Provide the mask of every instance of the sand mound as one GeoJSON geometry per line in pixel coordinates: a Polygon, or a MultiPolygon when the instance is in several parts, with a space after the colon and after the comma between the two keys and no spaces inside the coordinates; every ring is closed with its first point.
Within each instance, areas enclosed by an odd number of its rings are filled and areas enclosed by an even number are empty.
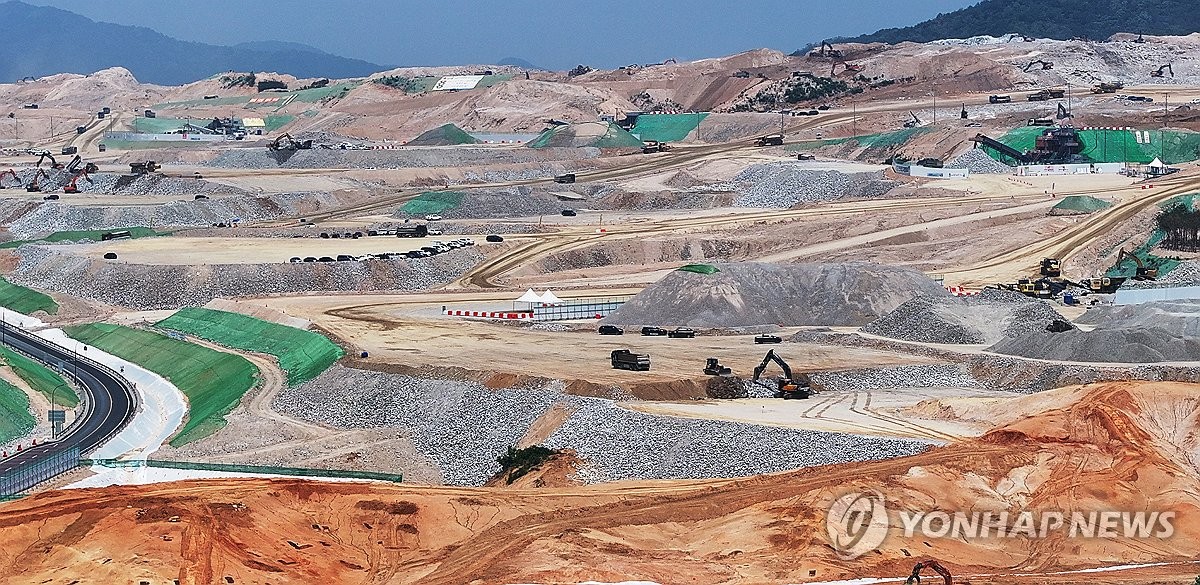
{"type": "Polygon", "coordinates": [[[717,265],[718,272],[707,274],[677,270],[641,292],[607,318],[605,322],[632,326],[643,325],[710,327],[740,327],[770,324],[785,326],[813,325],[824,326],[860,326],[877,318],[918,295],[946,296],[946,291],[922,273],[910,269],[865,263],[799,264],[730,263],[717,265]]]}
{"type": "Polygon", "coordinates": [[[864,327],[863,332],[908,341],[949,344],[973,344],[996,343],[1005,337],[1045,330],[1052,321],[1065,319],[1047,303],[1012,292],[988,289],[978,295],[966,297],[918,297],[905,303],[886,315],[864,327]]]}
{"type": "Polygon", "coordinates": [[[560,125],[546,130],[537,138],[526,145],[532,148],[543,148],[564,147],[581,148],[585,147],[606,148],[641,148],[644,144],[638,139],[628,132],[612,123],[602,122],[585,122],[574,124],[560,125]]]}
{"type": "Polygon", "coordinates": [[[1200,546],[1200,523],[1188,520],[1200,512],[1200,479],[1195,457],[1199,444],[1197,385],[1169,383],[1112,383],[1064,391],[1076,400],[1049,400],[1034,410],[1031,397],[1020,404],[1030,415],[976,438],[897,460],[829,466],[744,480],[632,482],[599,486],[538,489],[472,489],[268,479],[218,480],[54,492],[0,505],[0,569],[22,583],[91,579],[100,582],[168,582],[184,574],[196,582],[307,582],[445,585],[471,583],[681,582],[680,574],[697,583],[792,583],[854,579],[904,578],[917,558],[936,557],[962,583],[1114,583],[1192,582],[1200,546]],[[904,534],[897,512],[1034,512],[1098,510],[1175,512],[1173,537],[1072,537],[1067,530],[1051,534],[1045,546],[1032,546],[1027,538],[962,538],[904,534]],[[848,492],[882,491],[893,520],[881,545],[854,560],[842,560],[830,545],[825,524],[830,503],[848,492]],[[1145,563],[1178,563],[1170,566],[1074,576],[1050,573],[1145,563]]]}
{"type": "Polygon", "coordinates": [[[1066,197],[1051,209],[1050,215],[1081,215],[1090,214],[1111,207],[1112,203],[1094,197],[1083,195],[1076,195],[1066,197]]]}
{"type": "Polygon", "coordinates": [[[448,123],[439,127],[426,131],[408,143],[409,146],[447,146],[469,144],[477,144],[482,142],[452,123],[448,123]]]}

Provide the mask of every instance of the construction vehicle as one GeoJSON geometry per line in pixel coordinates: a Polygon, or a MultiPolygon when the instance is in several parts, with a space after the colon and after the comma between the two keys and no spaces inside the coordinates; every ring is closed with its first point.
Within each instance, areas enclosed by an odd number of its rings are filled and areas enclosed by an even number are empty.
{"type": "Polygon", "coordinates": [[[818,56],[824,58],[841,58],[843,55],[842,51],[836,49],[826,41],[822,41],[820,49],[810,53],[810,56],[818,56]]]}
{"type": "Polygon", "coordinates": [[[923,123],[914,113],[910,111],[909,114],[911,118],[910,120],[906,120],[903,124],[903,128],[914,128],[922,125],[923,123]]]}
{"type": "Polygon", "coordinates": [[[156,114],[153,110],[147,109],[144,112],[144,117],[147,118],[156,118],[156,114]]]}
{"type": "Polygon", "coordinates": [[[85,133],[87,131],[87,127],[85,126],[77,126],[76,129],[77,135],[81,135],[85,133]]]}
{"type": "Polygon", "coordinates": [[[768,334],[760,334],[754,337],[754,344],[777,344],[782,343],[782,339],[780,336],[768,334]]]}
{"type": "Polygon", "coordinates": [[[1054,120],[1047,118],[1031,118],[1027,120],[1027,126],[1032,127],[1036,126],[1047,127],[1051,127],[1055,124],[1054,120]]]}
{"type": "Polygon", "coordinates": [[[565,184],[571,184],[576,182],[576,175],[573,173],[567,173],[569,174],[557,175],[553,178],[554,183],[565,184]]]}
{"type": "Polygon", "coordinates": [[[1012,100],[1010,95],[990,95],[989,98],[989,103],[993,104],[1004,103],[1011,103],[1012,100]]]}
{"type": "Polygon", "coordinates": [[[35,166],[39,168],[46,159],[49,159],[51,168],[56,169],[62,169],[63,165],[57,162],[50,152],[45,150],[38,151],[30,150],[29,154],[40,156],[35,166]]]}
{"type": "Polygon", "coordinates": [[[0,172],[0,189],[6,188],[3,184],[4,177],[9,175],[20,185],[21,181],[19,177],[13,169],[8,169],[0,172]]]}
{"type": "Polygon", "coordinates": [[[1050,99],[1057,99],[1065,97],[1065,90],[1045,89],[1027,95],[1027,101],[1046,101],[1050,99]]]}
{"type": "Polygon", "coordinates": [[[1127,279],[1124,277],[1099,277],[1093,278],[1083,279],[1077,282],[1069,281],[1063,281],[1067,284],[1087,290],[1092,293],[1101,294],[1113,294],[1127,279]]]}
{"type": "Polygon", "coordinates": [[[625,349],[611,351],[610,357],[611,363],[613,369],[621,369],[633,371],[649,371],[651,367],[651,363],[650,356],[646,354],[637,354],[625,349]]]}
{"type": "Polygon", "coordinates": [[[943,168],[944,164],[942,160],[937,158],[927,157],[918,160],[912,163],[915,166],[930,168],[943,168]]]}
{"type": "Polygon", "coordinates": [[[644,140],[643,154],[648,154],[668,151],[672,149],[671,145],[664,142],[653,140],[644,140]]]}
{"type": "Polygon", "coordinates": [[[842,72],[843,75],[849,73],[859,73],[865,70],[865,66],[860,64],[853,64],[842,61],[836,61],[831,65],[830,76],[831,77],[837,76],[837,68],[840,64],[844,68],[842,72]]]}
{"type": "Polygon", "coordinates": [[[718,358],[712,357],[707,358],[705,367],[703,371],[704,374],[712,376],[723,376],[727,377],[732,375],[732,371],[729,367],[721,365],[718,358]]]}
{"type": "Polygon", "coordinates": [[[919,585],[921,582],[920,574],[922,570],[927,568],[935,572],[942,577],[944,581],[944,585],[952,585],[952,578],[951,574],[948,570],[935,560],[931,559],[919,562],[915,565],[910,576],[905,580],[905,585],[919,585]]]}
{"type": "Polygon", "coordinates": [[[753,371],[752,381],[757,383],[763,373],[771,362],[775,363],[783,370],[784,378],[777,380],[776,397],[786,399],[808,399],[811,395],[811,388],[806,376],[800,379],[794,377],[789,365],[772,350],[768,351],[761,363],[753,371]]]}
{"type": "Polygon", "coordinates": [[[695,338],[695,332],[693,329],[685,327],[679,327],[667,333],[668,338],[695,338]]]}
{"type": "Polygon", "coordinates": [[[797,153],[797,160],[802,161],[814,160],[816,159],[815,155],[803,153],[797,153]]]}
{"type": "Polygon", "coordinates": [[[39,192],[41,188],[39,181],[40,178],[51,179],[44,169],[38,168],[33,177],[30,183],[26,185],[26,192],[39,192]]]}
{"type": "Polygon", "coordinates": [[[1053,69],[1053,63],[1048,61],[1040,60],[1035,60],[1029,62],[1023,69],[1024,72],[1028,72],[1036,66],[1040,66],[1040,70],[1049,70],[1053,69]]]}
{"type": "Polygon", "coordinates": [[[123,239],[132,239],[132,233],[127,230],[121,230],[119,231],[108,232],[101,234],[101,241],[107,241],[123,239]]]}
{"type": "Polygon", "coordinates": [[[268,149],[272,151],[290,151],[311,149],[313,140],[295,140],[289,133],[285,133],[268,143],[268,149]]]}
{"type": "Polygon", "coordinates": [[[1142,44],[1146,42],[1143,35],[1139,33],[1139,35],[1133,42],[1138,44],[1142,44]]]}
{"type": "Polygon", "coordinates": [[[1059,164],[1071,162],[1083,151],[1083,145],[1078,136],[1076,129],[1071,127],[1049,128],[1035,140],[1035,148],[1024,153],[980,133],[970,140],[976,143],[992,149],[1020,163],[1029,164],[1059,164]]]}
{"type": "Polygon", "coordinates": [[[755,145],[760,147],[773,146],[782,146],[784,143],[784,135],[780,133],[763,136],[758,138],[755,140],[755,145]]]}
{"type": "Polygon", "coordinates": [[[142,175],[152,173],[162,168],[154,161],[145,161],[141,162],[130,163],[130,168],[131,174],[138,175],[142,175]]]}
{"type": "Polygon", "coordinates": [[[968,119],[968,113],[964,103],[961,108],[960,114],[960,118],[964,120],[968,119]]]}
{"type": "Polygon", "coordinates": [[[1136,266],[1136,270],[1134,280],[1153,280],[1157,279],[1158,271],[1157,267],[1149,267],[1136,255],[1129,252],[1122,248],[1119,252],[1117,259],[1113,266],[1114,270],[1120,268],[1124,261],[1128,259],[1133,261],[1136,266]]]}
{"type": "Polygon", "coordinates": [[[1168,63],[1159,67],[1157,70],[1151,72],[1150,76],[1152,77],[1161,78],[1165,77],[1164,72],[1170,75],[1171,78],[1175,77],[1172,65],[1168,63]]]}
{"type": "Polygon", "coordinates": [[[74,175],[71,180],[63,189],[63,193],[74,194],[79,193],[80,191],[77,186],[77,182],[81,177],[90,183],[94,183],[94,180],[90,177],[86,171],[83,171],[74,175]]]}
{"type": "Polygon", "coordinates": [[[1047,277],[1061,277],[1061,263],[1059,259],[1055,258],[1043,258],[1040,267],[1040,275],[1047,277]]]}
{"type": "Polygon", "coordinates": [[[1123,82],[1103,82],[1094,86],[1091,90],[1093,94],[1115,93],[1124,88],[1123,82]]]}
{"type": "Polygon", "coordinates": [[[1057,104],[1057,110],[1056,119],[1060,120],[1073,118],[1073,115],[1061,102],[1057,104]]]}

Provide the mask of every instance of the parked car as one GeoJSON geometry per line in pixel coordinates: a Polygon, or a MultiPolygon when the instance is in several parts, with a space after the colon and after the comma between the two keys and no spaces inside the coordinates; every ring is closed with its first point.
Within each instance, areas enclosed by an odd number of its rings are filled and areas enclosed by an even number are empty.
{"type": "Polygon", "coordinates": [[[695,333],[693,329],[685,327],[679,327],[667,333],[668,338],[695,338],[695,333]]]}
{"type": "Polygon", "coordinates": [[[291,263],[300,263],[303,261],[301,257],[293,257],[288,261],[291,263]]]}
{"type": "Polygon", "coordinates": [[[599,327],[598,332],[601,335],[623,335],[623,328],[613,325],[603,325],[599,327]]]}
{"type": "Polygon", "coordinates": [[[441,221],[443,218],[439,215],[435,215],[431,214],[424,217],[426,221],[441,221]]]}
{"type": "Polygon", "coordinates": [[[668,334],[667,330],[659,327],[650,326],[646,326],[641,329],[641,335],[646,336],[665,336],[668,334]]]}
{"type": "Polygon", "coordinates": [[[340,262],[349,261],[354,261],[355,259],[353,256],[345,254],[340,254],[336,256],[336,261],[340,262]]]}
{"type": "Polygon", "coordinates": [[[564,209],[561,211],[561,215],[570,217],[577,216],[577,214],[576,210],[572,209],[564,209]]]}
{"type": "Polygon", "coordinates": [[[766,334],[759,334],[754,339],[754,344],[775,344],[782,343],[782,338],[778,336],[774,335],[766,334]]]}
{"type": "Polygon", "coordinates": [[[318,262],[333,262],[335,261],[333,257],[327,256],[323,256],[318,259],[318,262]]]}
{"type": "Polygon", "coordinates": [[[501,236],[496,234],[492,234],[485,237],[487,242],[495,243],[504,242],[504,238],[501,236]]]}
{"type": "Polygon", "coordinates": [[[431,236],[436,236],[443,235],[443,231],[439,229],[435,228],[431,229],[428,229],[427,234],[431,236]]]}
{"type": "Polygon", "coordinates": [[[103,258],[109,260],[113,260],[117,259],[117,254],[112,252],[108,252],[104,254],[103,258]]]}
{"type": "Polygon", "coordinates": [[[313,257],[309,256],[311,257],[305,257],[302,261],[308,263],[311,262],[317,262],[317,257],[313,257]]]}

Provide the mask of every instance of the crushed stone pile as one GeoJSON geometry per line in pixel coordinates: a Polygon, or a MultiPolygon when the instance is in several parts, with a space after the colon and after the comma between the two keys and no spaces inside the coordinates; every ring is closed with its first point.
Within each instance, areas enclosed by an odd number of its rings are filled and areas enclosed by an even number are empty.
{"type": "Polygon", "coordinates": [[[1014,173],[1014,168],[992,158],[981,149],[976,148],[969,150],[945,164],[945,168],[966,169],[975,174],[1010,174],[1014,173]]]}
{"type": "Polygon", "coordinates": [[[994,344],[1005,337],[1036,331],[1043,331],[1052,321],[1066,319],[1046,303],[1014,292],[995,289],[986,289],[978,295],[961,297],[947,296],[930,297],[920,296],[905,303],[886,315],[864,326],[862,332],[907,341],[944,344],[994,344]]]}
{"type": "Polygon", "coordinates": [[[743,262],[718,264],[718,273],[704,274],[677,270],[645,289],[604,319],[605,323],[632,326],[746,327],[771,324],[783,326],[862,326],[919,295],[949,296],[943,288],[924,274],[910,269],[869,263],[777,264],[743,262]]]}
{"type": "Polygon", "coordinates": [[[412,259],[372,260],[361,262],[200,265],[150,265],[101,260],[55,250],[46,246],[24,245],[17,249],[20,265],[8,276],[12,282],[142,310],[176,309],[185,306],[201,306],[218,297],[227,298],[324,291],[422,290],[445,284],[461,276],[482,261],[484,256],[473,249],[460,249],[428,258],[412,259]]]}
{"type": "Polygon", "coordinates": [[[222,168],[360,168],[364,167],[391,168],[428,168],[507,164],[536,163],[550,161],[570,161],[594,158],[600,155],[600,150],[587,148],[503,149],[480,147],[466,147],[450,149],[417,148],[386,150],[349,150],[316,148],[308,150],[272,153],[265,148],[240,148],[227,150],[208,162],[207,166],[222,168]]]}
{"type": "Polygon", "coordinates": [[[271,407],[290,416],[339,428],[394,428],[407,434],[418,450],[442,471],[446,484],[478,487],[499,470],[496,458],[523,436],[533,422],[555,404],[565,405],[573,413],[543,444],[548,447],[574,449],[586,464],[579,477],[589,483],[635,479],[690,479],[746,476],[824,464],[890,458],[921,452],[928,444],[917,441],[894,440],[770,427],[731,422],[655,416],[627,410],[614,401],[563,394],[560,387],[489,389],[475,383],[419,378],[333,366],[317,378],[298,387],[282,390],[271,407]]]}
{"type": "Polygon", "coordinates": [[[448,146],[480,143],[480,141],[453,123],[449,123],[427,131],[408,142],[408,146],[448,146]]]}
{"type": "Polygon", "coordinates": [[[740,194],[734,201],[734,205],[740,207],[771,208],[789,208],[798,204],[824,202],[847,198],[870,198],[883,196],[897,186],[897,182],[884,179],[883,173],[843,173],[836,171],[813,170],[792,162],[776,162],[750,166],[732,179],[740,194]]]}
{"type": "Polygon", "coordinates": [[[1128,289],[1147,289],[1186,286],[1200,286],[1200,261],[1193,260],[1180,263],[1170,272],[1156,280],[1147,280],[1143,281],[1127,280],[1121,287],[1128,289]]]}
{"type": "Polygon", "coordinates": [[[1155,328],[1168,331],[1178,336],[1200,340],[1200,300],[1180,300],[1178,301],[1161,301],[1131,305],[1093,307],[1076,319],[1076,323],[1095,326],[1099,328],[1155,328]]]}

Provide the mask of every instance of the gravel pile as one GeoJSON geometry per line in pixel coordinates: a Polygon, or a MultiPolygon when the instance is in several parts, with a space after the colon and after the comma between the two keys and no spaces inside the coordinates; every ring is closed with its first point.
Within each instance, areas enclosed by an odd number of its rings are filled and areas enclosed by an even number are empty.
{"type": "Polygon", "coordinates": [[[1149,289],[1156,288],[1200,285],[1200,262],[1194,261],[1187,261],[1181,263],[1171,272],[1156,280],[1137,281],[1128,279],[1121,288],[1134,289],[1149,289]]]}
{"type": "Polygon", "coordinates": [[[1091,331],[1075,329],[1059,333],[1037,331],[1015,336],[1007,337],[988,349],[996,353],[1057,361],[1141,364],[1170,361],[1196,361],[1200,354],[1200,339],[1185,337],[1164,329],[1153,327],[1098,327],[1091,331]]]}
{"type": "Polygon", "coordinates": [[[76,185],[82,193],[104,194],[130,196],[175,197],[186,197],[191,198],[198,194],[210,195],[236,195],[249,193],[242,189],[218,183],[192,178],[169,177],[155,173],[140,175],[98,174],[90,175],[92,181],[78,180],[76,185]]]}
{"type": "Polygon", "coordinates": [[[1200,300],[1180,300],[1176,301],[1160,301],[1133,305],[1111,306],[1098,306],[1090,309],[1076,320],[1077,323],[1095,325],[1097,329],[1132,328],[1158,329],[1168,331],[1183,338],[1200,339],[1200,300]]]}
{"type": "Polygon", "coordinates": [[[677,270],[642,291],[605,319],[605,323],[629,326],[745,327],[770,324],[785,326],[862,326],[919,295],[949,296],[942,287],[922,273],[906,268],[867,263],[777,264],[743,262],[717,264],[718,273],[706,274],[677,270]]]}
{"type": "Polygon", "coordinates": [[[1010,174],[1014,173],[1014,168],[992,158],[982,149],[975,148],[968,151],[945,164],[946,168],[966,169],[975,174],[1010,174]]]}
{"type": "Polygon", "coordinates": [[[340,428],[398,427],[407,431],[414,445],[443,472],[446,482],[453,485],[480,485],[500,470],[496,458],[522,437],[530,425],[553,404],[564,403],[575,411],[544,443],[548,447],[573,449],[592,466],[580,475],[589,482],[634,479],[678,479],[745,476],[822,464],[881,459],[913,454],[924,450],[926,443],[776,428],[739,423],[653,416],[624,409],[612,401],[561,394],[556,389],[486,389],[480,384],[422,379],[334,366],[311,382],[281,392],[271,406],[284,414],[340,428]]]}
{"type": "Polygon", "coordinates": [[[485,256],[472,249],[461,249],[423,259],[372,260],[364,262],[199,265],[144,265],[94,259],[55,251],[43,246],[27,245],[18,248],[19,266],[9,277],[13,282],[102,301],[139,310],[175,309],[184,306],[201,306],[217,297],[227,298],[320,291],[422,290],[445,284],[459,277],[482,261],[485,256]]]}
{"type": "Polygon", "coordinates": [[[742,171],[733,179],[740,193],[733,205],[740,207],[789,208],[798,204],[831,201],[844,198],[864,198],[881,197],[897,186],[896,182],[883,179],[883,172],[847,174],[835,171],[813,170],[797,163],[787,162],[754,165],[742,171]]]}
{"type": "MultiPolygon", "coordinates": [[[[226,168],[361,168],[366,167],[389,168],[429,168],[505,164],[538,163],[549,161],[569,161],[596,158],[600,153],[598,149],[552,148],[547,149],[505,148],[420,148],[385,150],[358,150],[316,149],[285,152],[271,152],[264,148],[242,148],[225,151],[206,164],[213,167],[226,168]]],[[[543,173],[540,178],[553,173],[543,173]]]]}
{"type": "Polygon", "coordinates": [[[1012,292],[989,289],[978,295],[962,297],[944,296],[934,297],[920,296],[898,307],[893,311],[863,327],[864,333],[908,341],[945,344],[974,344],[995,343],[1008,336],[1015,336],[1030,332],[1043,331],[1052,321],[1065,319],[1047,303],[1012,292]]]}
{"type": "Polygon", "coordinates": [[[934,364],[930,365],[912,365],[830,372],[816,372],[808,375],[813,386],[823,391],[864,391],[881,389],[947,387],[966,388],[978,388],[982,385],[970,374],[964,366],[957,364],[934,364]]]}

